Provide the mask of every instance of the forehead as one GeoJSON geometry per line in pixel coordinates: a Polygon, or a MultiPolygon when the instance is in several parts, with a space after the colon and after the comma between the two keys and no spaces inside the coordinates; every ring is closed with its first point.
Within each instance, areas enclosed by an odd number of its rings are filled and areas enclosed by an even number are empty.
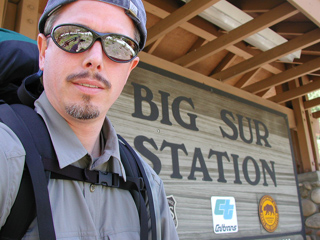
{"type": "Polygon", "coordinates": [[[89,27],[99,32],[115,32],[125,34],[133,35],[134,30],[135,26],[133,20],[128,16],[126,14],[124,9],[114,5],[107,3],[94,0],[80,0],[64,6],[60,9],[59,14],[54,24],[55,25],[66,23],[75,23],[84,25],[89,27]]]}

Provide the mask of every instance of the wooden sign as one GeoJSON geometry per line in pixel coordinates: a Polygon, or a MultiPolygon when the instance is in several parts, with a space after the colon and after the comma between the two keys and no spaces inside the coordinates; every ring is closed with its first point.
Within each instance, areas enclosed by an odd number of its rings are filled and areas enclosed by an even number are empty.
{"type": "Polygon", "coordinates": [[[293,156],[287,118],[284,114],[230,94],[140,62],[139,67],[133,71],[121,95],[108,114],[118,133],[125,137],[128,141],[153,168],[163,180],[171,209],[180,239],[288,239],[293,240],[305,238],[293,156]],[[265,196],[269,196],[273,204],[260,200],[265,196]],[[260,201],[265,205],[259,207],[260,201]]]}

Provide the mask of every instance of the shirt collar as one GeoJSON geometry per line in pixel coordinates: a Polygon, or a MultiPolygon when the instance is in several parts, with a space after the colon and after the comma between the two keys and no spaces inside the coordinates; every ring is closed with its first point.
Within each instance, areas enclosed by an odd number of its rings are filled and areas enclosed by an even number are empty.
{"type": "MultiPolygon", "coordinates": [[[[88,158],[89,154],[68,124],[64,119],[53,107],[46,96],[44,91],[35,103],[35,109],[37,113],[41,115],[47,126],[54,148],[56,152],[60,168],[63,168],[76,162],[84,158],[88,158]]],[[[102,134],[105,144],[104,149],[102,149],[102,155],[94,161],[91,158],[90,169],[105,171],[107,170],[111,172],[117,173],[126,180],[126,174],[122,163],[120,159],[119,144],[115,130],[107,117],[106,116],[102,129],[102,134]]]]}

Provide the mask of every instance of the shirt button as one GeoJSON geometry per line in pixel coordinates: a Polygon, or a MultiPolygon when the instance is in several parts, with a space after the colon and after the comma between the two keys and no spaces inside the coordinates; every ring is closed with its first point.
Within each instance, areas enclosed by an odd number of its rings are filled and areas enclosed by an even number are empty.
{"type": "Polygon", "coordinates": [[[90,192],[94,192],[95,191],[95,187],[97,187],[93,184],[91,184],[90,187],[90,192]]]}

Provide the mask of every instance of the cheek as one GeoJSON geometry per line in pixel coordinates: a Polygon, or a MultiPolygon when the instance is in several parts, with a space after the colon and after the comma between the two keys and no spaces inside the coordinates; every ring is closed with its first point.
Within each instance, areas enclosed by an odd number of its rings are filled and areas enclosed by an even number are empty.
{"type": "Polygon", "coordinates": [[[55,79],[53,78],[54,76],[54,72],[50,71],[52,70],[48,68],[45,68],[43,74],[43,85],[45,90],[47,94],[47,95],[52,93],[53,92],[55,87],[54,86],[55,79]]]}
{"type": "Polygon", "coordinates": [[[62,59],[54,58],[47,57],[44,63],[43,78],[43,84],[45,89],[47,93],[51,93],[54,92],[54,95],[58,95],[61,90],[58,89],[62,87],[61,85],[63,81],[64,77],[62,73],[64,72],[64,67],[69,65],[65,63],[63,63],[62,59]]]}
{"type": "Polygon", "coordinates": [[[120,68],[117,67],[113,68],[111,66],[112,72],[114,74],[111,74],[111,71],[109,71],[108,78],[112,85],[112,88],[110,92],[110,90],[106,93],[108,96],[106,100],[110,106],[115,102],[120,95],[127,81],[128,74],[127,73],[128,70],[127,69],[122,67],[120,68]]]}
{"type": "Polygon", "coordinates": [[[127,79],[129,75],[125,70],[119,71],[120,74],[118,74],[116,79],[113,84],[114,84],[114,88],[115,87],[118,94],[119,96],[122,91],[125,85],[126,85],[127,79]]]}

